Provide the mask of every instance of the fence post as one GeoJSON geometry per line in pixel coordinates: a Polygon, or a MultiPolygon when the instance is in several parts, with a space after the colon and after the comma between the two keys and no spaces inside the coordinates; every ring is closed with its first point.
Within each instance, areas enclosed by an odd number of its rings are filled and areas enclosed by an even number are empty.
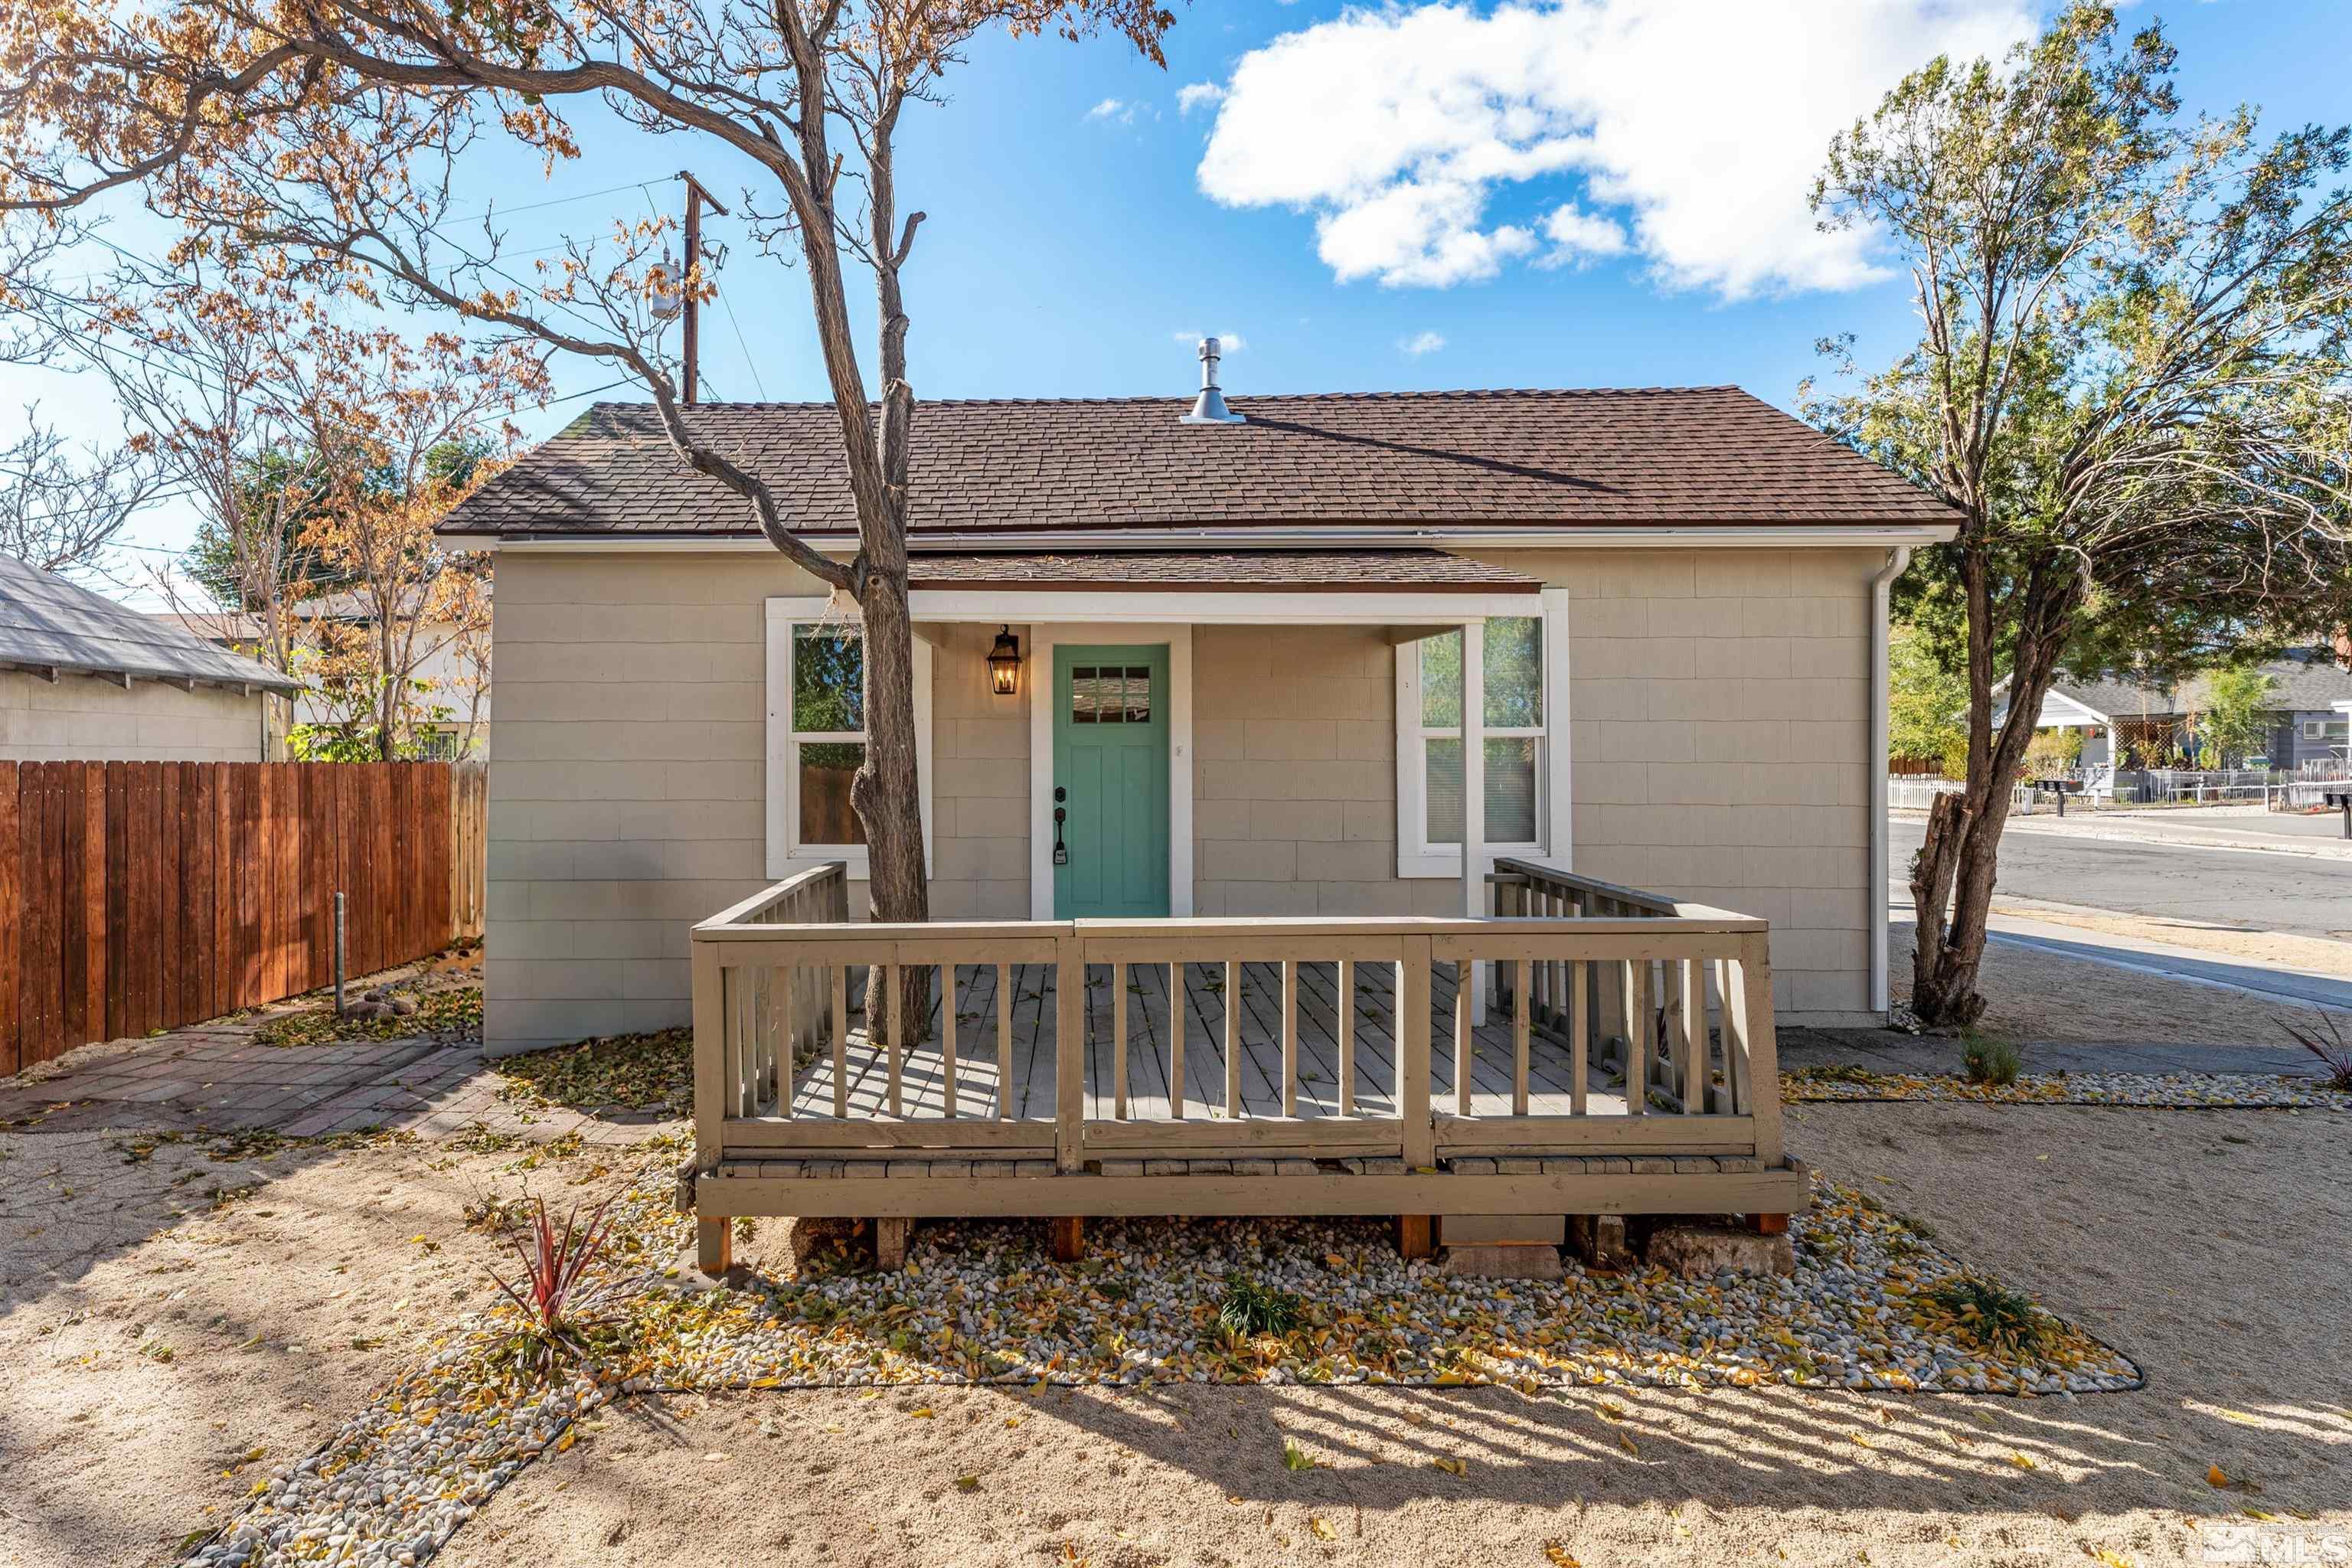
{"type": "Polygon", "coordinates": [[[339,1018],[345,1016],[346,948],[346,893],[338,889],[333,895],[333,979],[336,1014],[339,1018]]]}

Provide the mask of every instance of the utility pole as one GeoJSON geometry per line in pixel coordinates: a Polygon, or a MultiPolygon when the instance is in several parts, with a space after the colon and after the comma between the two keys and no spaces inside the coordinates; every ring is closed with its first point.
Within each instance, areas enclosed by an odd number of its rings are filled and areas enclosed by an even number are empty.
{"type": "Polygon", "coordinates": [[[687,195],[684,231],[684,268],[687,280],[683,301],[684,404],[691,405],[698,402],[698,303],[692,281],[700,253],[700,222],[702,203],[707,202],[719,216],[731,216],[724,205],[709,194],[690,172],[681,170],[677,176],[686,184],[687,195]]]}

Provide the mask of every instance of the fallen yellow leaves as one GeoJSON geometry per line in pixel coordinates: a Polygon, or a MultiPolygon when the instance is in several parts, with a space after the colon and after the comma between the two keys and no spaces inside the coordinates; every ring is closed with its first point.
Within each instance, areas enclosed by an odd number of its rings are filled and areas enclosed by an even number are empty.
{"type": "Polygon", "coordinates": [[[2105,1568],[2135,1568],[2133,1561],[2107,1548],[2096,1547],[2085,1547],[2086,1554],[2105,1568]]]}
{"type": "Polygon", "coordinates": [[[963,1475],[955,1478],[954,1484],[959,1491],[970,1493],[978,1489],[981,1479],[976,1475],[963,1475]]]}
{"type": "Polygon", "coordinates": [[[1330,1523],[1318,1516],[1310,1516],[1308,1522],[1309,1529],[1318,1538],[1328,1542],[1336,1542],[1339,1538],[1339,1532],[1330,1523]]]}
{"type": "Polygon", "coordinates": [[[1458,1478],[1466,1476],[1467,1465],[1465,1460],[1459,1458],[1438,1457],[1430,1461],[1433,1468],[1458,1478]]]}
{"type": "Polygon", "coordinates": [[[1582,1568],[1580,1560],[1570,1553],[1561,1541],[1555,1540],[1545,1542],[1542,1549],[1546,1560],[1556,1568],[1582,1568]]]}

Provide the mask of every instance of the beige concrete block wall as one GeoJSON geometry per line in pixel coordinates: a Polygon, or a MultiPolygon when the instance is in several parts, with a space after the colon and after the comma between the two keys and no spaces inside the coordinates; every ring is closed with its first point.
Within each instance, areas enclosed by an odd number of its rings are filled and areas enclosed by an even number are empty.
{"type": "Polygon", "coordinates": [[[89,676],[64,674],[54,683],[26,672],[0,671],[0,761],[59,761],[63,760],[251,762],[264,760],[263,697],[205,685],[190,690],[155,681],[134,679],[130,688],[89,676]]]}
{"type": "Polygon", "coordinates": [[[1193,635],[1195,780],[1195,912],[1201,916],[1449,913],[1459,907],[1459,882],[1399,879],[1396,875],[1394,654],[1379,627],[1202,626],[1193,635]]]}
{"type": "MultiPolygon", "coordinates": [[[[933,655],[933,790],[931,910],[937,919],[1026,919],[1029,915],[1029,717],[1034,666],[1024,665],[1019,694],[1012,698],[996,696],[991,689],[986,661],[997,627],[961,625],[938,628],[933,655]]],[[[1028,627],[1014,626],[1025,650],[1029,645],[1028,627]]]]}
{"type": "MultiPolygon", "coordinates": [[[[495,1048],[513,1049],[685,1021],[689,925],[764,885],[764,599],[816,591],[785,563],[751,555],[506,554],[498,608],[500,743],[491,774],[488,1036],[495,1048]]],[[[1515,552],[1492,556],[1570,590],[1574,860],[1580,871],[1771,919],[1779,1005],[1800,1017],[1859,1015],[1868,1004],[1868,579],[1884,559],[1878,550],[1515,552]]],[[[1195,910],[1201,914],[1451,913],[1458,881],[1395,877],[1394,658],[1378,628],[1197,626],[1194,632],[1195,910]]],[[[1038,671],[1026,667],[1020,699],[988,693],[983,663],[994,626],[950,627],[933,657],[933,909],[942,918],[1023,918],[1028,910],[1028,714],[1038,671]]]]}
{"type": "MultiPolygon", "coordinates": [[[[494,1050],[510,1051],[682,1023],[688,1016],[690,925],[765,886],[765,600],[821,593],[820,585],[777,559],[683,553],[550,555],[512,552],[501,557],[496,625],[500,734],[490,773],[486,1035],[494,1050]]],[[[1027,911],[1026,699],[997,699],[986,689],[985,658],[995,627],[954,626],[933,654],[933,910],[940,918],[1023,917],[1027,911]]],[[[850,887],[853,919],[866,916],[866,884],[850,887]]]]}
{"type": "Polygon", "coordinates": [[[499,1052],[684,1023],[688,1016],[688,931],[691,925],[764,886],[765,598],[822,590],[780,559],[683,553],[553,555],[510,552],[500,555],[495,623],[500,731],[489,774],[486,1039],[499,1052]]]}
{"type": "Polygon", "coordinates": [[[1766,918],[1772,922],[1776,1003],[1784,1013],[1824,1019],[1864,1013],[1869,1003],[1870,578],[1885,563],[1881,550],[1708,551],[1507,552],[1490,556],[1570,591],[1573,864],[1580,872],[1766,918]]]}

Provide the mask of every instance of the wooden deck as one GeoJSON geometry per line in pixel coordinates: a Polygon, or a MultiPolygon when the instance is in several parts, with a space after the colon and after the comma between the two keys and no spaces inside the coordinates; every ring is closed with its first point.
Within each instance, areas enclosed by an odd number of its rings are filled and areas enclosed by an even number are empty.
{"type": "Polygon", "coordinates": [[[1767,923],[1507,859],[1491,917],[851,923],[840,865],[799,874],[698,926],[694,934],[696,1152],[682,1179],[705,1270],[724,1269],[734,1215],[834,1214],[897,1221],[926,1215],[1023,1215],[1055,1218],[1056,1256],[1074,1247],[1082,1216],[1113,1215],[1395,1214],[1402,1246],[1425,1247],[1430,1216],[1742,1213],[1773,1217],[1803,1206],[1807,1177],[1781,1149],[1767,923]],[[863,1004],[869,985],[893,995],[913,977],[921,1004],[873,1040],[863,1004]],[[1456,998],[1470,965],[1486,967],[1504,993],[1470,1028],[1456,998]]]}
{"type": "MultiPolygon", "coordinates": [[[[1055,1110],[1055,966],[1012,966],[1013,1052],[1003,1113],[1010,1118],[1052,1120],[1055,1110]]],[[[1128,968],[1127,1120],[1172,1120],[1170,965],[1151,964],[1128,968]]],[[[1184,1116],[1194,1120],[1224,1116],[1227,998],[1222,964],[1182,964],[1184,1116]]],[[[1310,962],[1298,964],[1297,1117],[1339,1116],[1339,965],[1310,962]]],[[[1389,965],[1354,964],[1354,1114],[1364,1117],[1395,1117],[1395,988],[1389,965]]],[[[956,1118],[988,1119],[1000,1114],[995,1036],[1000,970],[994,965],[959,968],[956,1118]]],[[[1279,964],[1241,965],[1242,1115],[1261,1118],[1282,1116],[1279,964]]],[[[1116,1032],[1110,965],[1088,966],[1084,1115],[1092,1121],[1119,1119],[1115,1093],[1116,1032]]],[[[901,1053],[901,1114],[909,1120],[943,1119],[948,1113],[936,984],[922,1040],[901,1053]]],[[[1499,1116],[1511,1112],[1513,1042],[1507,1001],[1475,1035],[1473,1113],[1499,1116]]],[[[845,1059],[850,1119],[871,1120],[887,1115],[887,1055],[868,1037],[863,1011],[853,1010],[845,1059]]],[[[1570,1115],[1570,1052],[1540,1031],[1530,1042],[1529,1115],[1570,1115]]],[[[796,1073],[792,1114],[796,1118],[830,1119],[835,1106],[832,1059],[821,1050],[796,1073]]],[[[1588,1073],[1589,1115],[1624,1113],[1622,1078],[1597,1056],[1588,1073]]],[[[1432,1035],[1451,1038],[1456,985],[1450,965],[1432,972],[1432,1035]]],[[[1432,1052],[1431,1101],[1453,1106],[1454,1089],[1451,1052],[1432,1052]]]]}

